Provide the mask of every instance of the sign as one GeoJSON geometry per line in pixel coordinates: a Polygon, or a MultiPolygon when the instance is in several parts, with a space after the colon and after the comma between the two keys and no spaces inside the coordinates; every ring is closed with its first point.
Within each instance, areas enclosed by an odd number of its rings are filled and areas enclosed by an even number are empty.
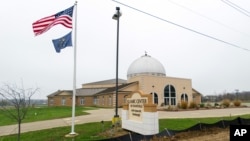
{"type": "Polygon", "coordinates": [[[122,128],[128,130],[144,135],[151,135],[158,134],[159,132],[159,122],[157,109],[157,105],[152,103],[152,96],[149,94],[145,94],[144,95],[142,91],[135,91],[130,94],[126,100],[126,104],[123,105],[122,114],[122,128]]]}
{"type": "Polygon", "coordinates": [[[129,119],[131,120],[142,121],[142,114],[144,111],[144,104],[148,103],[148,101],[147,97],[143,97],[138,93],[134,93],[131,98],[127,98],[128,107],[129,111],[129,119]]]}

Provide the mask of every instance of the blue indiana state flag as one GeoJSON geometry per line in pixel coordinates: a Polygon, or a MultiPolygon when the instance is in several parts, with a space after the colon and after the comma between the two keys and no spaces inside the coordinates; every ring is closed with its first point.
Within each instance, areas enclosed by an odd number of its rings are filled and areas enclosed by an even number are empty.
{"type": "Polygon", "coordinates": [[[62,37],[57,39],[53,39],[52,41],[54,45],[55,49],[57,53],[60,53],[60,50],[66,47],[71,46],[72,46],[72,32],[69,32],[69,33],[62,37]]]}

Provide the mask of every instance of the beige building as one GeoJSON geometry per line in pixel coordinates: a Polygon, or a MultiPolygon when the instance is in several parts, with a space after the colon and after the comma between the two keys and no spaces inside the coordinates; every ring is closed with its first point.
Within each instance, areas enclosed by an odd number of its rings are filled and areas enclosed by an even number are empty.
{"type": "MultiPolygon", "coordinates": [[[[128,69],[127,74],[127,80],[119,79],[118,84],[118,107],[122,106],[126,100],[127,96],[134,91],[142,91],[146,94],[151,94],[155,104],[159,106],[164,106],[168,105],[175,106],[182,101],[193,102],[200,104],[201,102],[201,94],[196,90],[192,88],[192,81],[191,79],[166,76],[165,69],[163,65],[157,60],[150,56],[146,54],[141,57],[137,59],[132,63],[128,69]]],[[[100,81],[86,84],[82,84],[82,88],[76,89],[76,105],[89,106],[115,107],[116,91],[116,79],[109,79],[111,80],[100,81]]],[[[72,90],[59,90],[47,96],[48,98],[48,106],[62,106],[60,105],[71,106],[72,104],[72,90]]]]}

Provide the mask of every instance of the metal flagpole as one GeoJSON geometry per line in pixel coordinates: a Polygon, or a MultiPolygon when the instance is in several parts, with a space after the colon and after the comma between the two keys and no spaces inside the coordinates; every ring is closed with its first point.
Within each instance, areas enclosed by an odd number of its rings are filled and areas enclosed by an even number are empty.
{"type": "Polygon", "coordinates": [[[76,95],[76,60],[77,44],[77,31],[76,33],[77,29],[77,0],[75,3],[75,8],[74,6],[75,11],[74,16],[75,14],[74,30],[75,28],[74,33],[74,64],[73,79],[73,89],[72,104],[72,122],[71,131],[70,135],[76,135],[75,131],[74,133],[75,117],[75,103],[76,97],[75,99],[76,95]]]}

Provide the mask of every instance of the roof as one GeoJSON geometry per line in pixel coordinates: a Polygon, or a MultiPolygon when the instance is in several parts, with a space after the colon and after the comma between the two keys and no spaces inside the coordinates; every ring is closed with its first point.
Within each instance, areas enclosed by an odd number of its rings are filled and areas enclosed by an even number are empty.
{"type": "MultiPolygon", "coordinates": [[[[95,94],[98,95],[104,94],[107,93],[111,93],[115,91],[116,89],[116,85],[115,87],[111,87],[99,92],[100,93],[95,94]]],[[[134,84],[135,84],[139,83],[136,81],[134,82],[133,82],[121,85],[118,86],[118,91],[120,92],[124,92],[126,91],[121,91],[122,89],[134,84]]]]}
{"type": "Polygon", "coordinates": [[[192,91],[195,92],[193,94],[203,95],[201,93],[193,88],[192,87],[192,91]]]}
{"type": "MultiPolygon", "coordinates": [[[[88,96],[99,95],[101,94],[114,92],[116,90],[116,86],[108,88],[81,88],[76,90],[76,96],[88,96]]],[[[72,96],[73,91],[71,90],[59,90],[47,96],[48,97],[53,97],[60,94],[64,92],[67,92],[71,94],[72,96]]],[[[130,82],[132,83],[128,83],[120,85],[118,87],[119,92],[123,92],[121,90],[124,88],[128,87],[128,86],[139,82],[130,82]]]]}
{"type": "Polygon", "coordinates": [[[71,90],[59,90],[47,96],[48,97],[52,97],[64,92],[72,93],[71,94],[72,96],[73,91],[71,90]]]}
{"type": "Polygon", "coordinates": [[[91,96],[95,94],[100,92],[101,91],[105,90],[105,88],[80,88],[82,89],[77,89],[76,92],[76,96],[91,96]]]}
{"type": "MultiPolygon", "coordinates": [[[[91,96],[101,91],[105,90],[105,88],[91,88],[93,89],[89,88],[79,88],[81,89],[76,89],[76,96],[91,96]]],[[[71,90],[59,90],[47,96],[48,97],[52,97],[60,94],[64,92],[68,92],[71,96],[73,93],[73,91],[71,90]]]]}
{"type": "MultiPolygon", "coordinates": [[[[106,80],[100,81],[88,83],[82,84],[85,85],[96,85],[109,84],[115,84],[116,83],[116,79],[110,79],[106,80]]],[[[127,83],[127,80],[122,79],[118,78],[118,83],[121,84],[127,83]]]]}

